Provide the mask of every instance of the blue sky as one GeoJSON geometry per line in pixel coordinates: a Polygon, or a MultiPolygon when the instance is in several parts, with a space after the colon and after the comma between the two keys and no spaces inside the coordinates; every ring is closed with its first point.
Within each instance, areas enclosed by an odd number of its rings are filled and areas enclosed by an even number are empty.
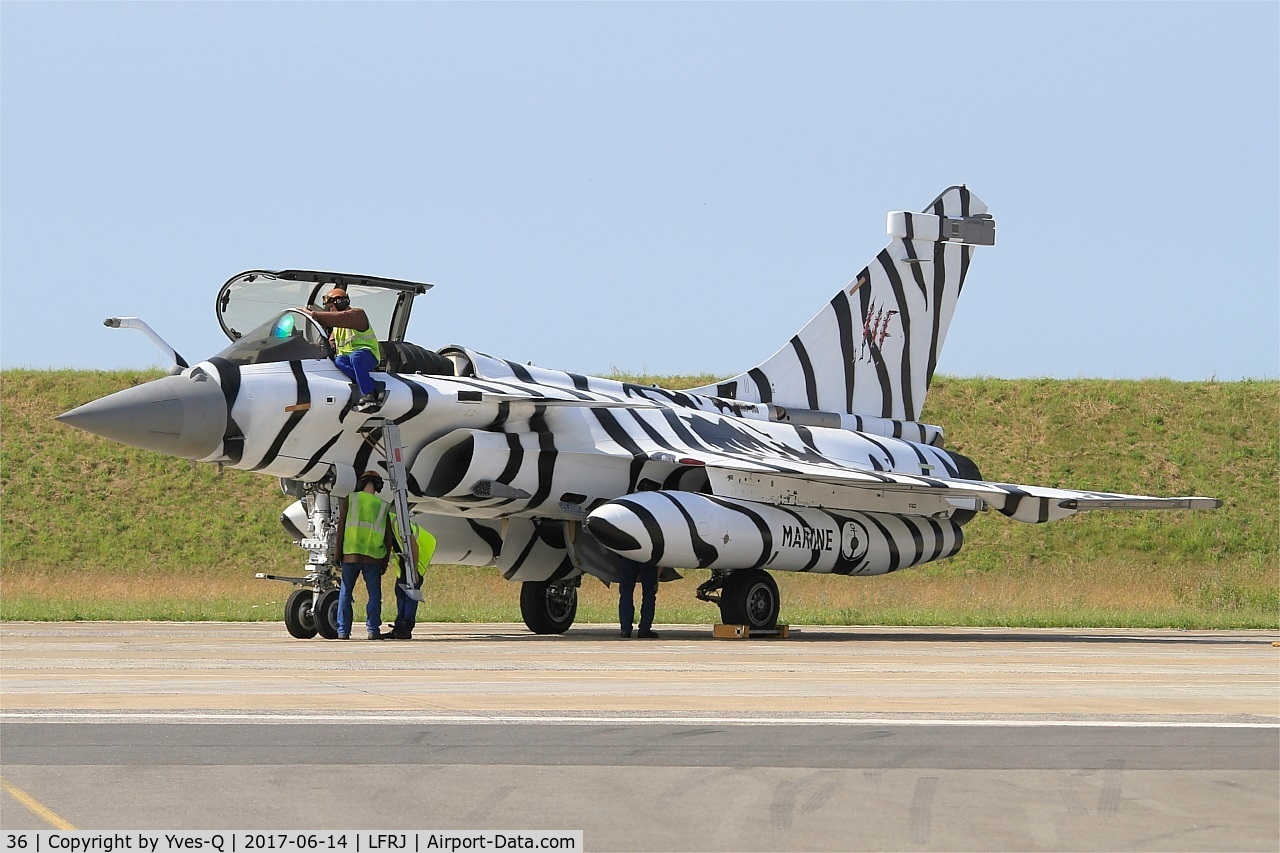
{"type": "Polygon", "coordinates": [[[408,338],[432,348],[455,342],[520,361],[569,370],[737,373],[767,358],[883,247],[886,210],[919,210],[950,184],[965,183],[991,207],[999,245],[978,252],[938,369],[952,375],[1222,379],[1280,376],[1280,94],[1280,5],[1273,3],[52,3],[0,3],[0,363],[5,367],[145,368],[162,360],[142,334],[104,329],[104,316],[140,315],[192,361],[224,347],[212,306],[219,285],[239,270],[308,267],[435,282],[417,306],[408,338]]]}

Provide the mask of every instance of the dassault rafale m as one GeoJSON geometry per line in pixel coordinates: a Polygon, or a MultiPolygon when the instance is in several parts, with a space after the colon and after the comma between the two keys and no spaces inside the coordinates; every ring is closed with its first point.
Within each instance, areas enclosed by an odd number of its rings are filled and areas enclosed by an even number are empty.
{"type": "MultiPolygon", "coordinates": [[[[335,636],[336,583],[335,526],[340,504],[365,469],[386,470],[385,497],[437,537],[436,563],[496,567],[505,579],[519,582],[524,623],[536,633],[562,633],[573,624],[583,576],[616,582],[622,558],[670,569],[710,569],[695,596],[718,604],[724,622],[762,630],[776,626],[781,601],[770,570],[873,576],[953,556],[961,549],[965,523],[989,508],[1023,524],[1054,521],[1087,509],[1216,509],[1222,502],[1209,497],[1152,497],[983,481],[976,462],[944,447],[943,429],[918,420],[976,247],[995,245],[995,222],[977,196],[959,186],[947,189],[919,213],[889,212],[887,246],[769,359],[740,375],[697,389],[676,391],[536,367],[451,344],[435,352],[403,340],[414,301],[432,285],[367,276],[297,270],[244,272],[229,280],[216,295],[217,318],[231,345],[218,354],[191,366],[137,318],[111,318],[106,325],[139,328],[153,337],[175,363],[169,376],[104,397],[59,416],[64,423],[143,449],[277,477],[294,502],[281,519],[308,557],[304,576],[283,579],[299,586],[286,604],[285,623],[294,637],[335,636]],[[330,288],[342,288],[367,314],[382,343],[383,358],[372,378],[386,385],[376,412],[357,411],[359,391],[333,362],[326,329],[307,313],[330,288]]],[[[420,598],[420,577],[406,571],[406,591],[420,598]]]]}

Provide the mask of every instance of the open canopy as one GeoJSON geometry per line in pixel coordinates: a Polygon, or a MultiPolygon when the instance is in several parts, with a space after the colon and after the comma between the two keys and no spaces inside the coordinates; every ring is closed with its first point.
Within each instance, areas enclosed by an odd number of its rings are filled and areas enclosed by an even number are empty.
{"type": "Polygon", "coordinates": [[[217,295],[216,310],[220,327],[233,343],[286,310],[307,306],[320,309],[322,294],[335,287],[347,290],[352,306],[364,309],[379,340],[401,342],[406,332],[414,298],[432,287],[428,284],[369,276],[340,273],[298,270],[273,271],[253,270],[238,274],[224,284],[217,295]]]}
{"type": "Polygon", "coordinates": [[[246,365],[328,358],[332,355],[326,330],[303,312],[296,310],[287,310],[244,334],[215,356],[239,365],[246,365]]]}

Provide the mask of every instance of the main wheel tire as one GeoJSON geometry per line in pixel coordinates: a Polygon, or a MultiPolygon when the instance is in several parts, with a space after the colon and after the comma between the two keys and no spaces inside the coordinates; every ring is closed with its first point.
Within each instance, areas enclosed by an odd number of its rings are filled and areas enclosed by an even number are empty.
{"type": "Polygon", "coordinates": [[[326,639],[336,639],[338,635],[337,619],[338,613],[338,602],[339,594],[338,590],[330,589],[321,594],[315,610],[315,619],[319,635],[326,639]]]}
{"type": "Polygon", "coordinates": [[[573,624],[578,604],[578,590],[576,585],[543,581],[527,581],[522,583],[520,602],[523,620],[528,628],[536,634],[562,634],[573,624]]]}
{"type": "Polygon", "coordinates": [[[287,631],[292,637],[300,639],[311,639],[318,633],[317,621],[312,610],[313,596],[313,591],[309,589],[297,589],[290,595],[285,605],[284,618],[287,631]]]}
{"type": "Polygon", "coordinates": [[[780,609],[780,597],[776,583],[769,573],[760,569],[746,569],[727,573],[721,593],[720,607],[722,620],[725,624],[744,625],[759,630],[768,630],[776,627],[780,609]]]}

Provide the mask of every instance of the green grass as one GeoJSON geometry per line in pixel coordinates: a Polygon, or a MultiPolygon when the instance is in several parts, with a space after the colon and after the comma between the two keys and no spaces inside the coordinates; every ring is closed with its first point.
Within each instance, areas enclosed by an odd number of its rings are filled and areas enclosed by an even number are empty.
{"type": "MultiPolygon", "coordinates": [[[[932,386],[924,419],[946,427],[948,446],[975,459],[986,479],[1148,494],[1209,495],[1227,502],[1217,512],[1085,513],[1051,525],[1022,525],[988,512],[966,527],[965,549],[955,558],[875,579],[776,574],[784,595],[783,618],[795,624],[1098,626],[1214,628],[1280,627],[1280,382],[1182,383],[1169,381],[956,379],[939,375],[932,386]]],[[[278,619],[289,585],[252,579],[253,572],[298,574],[302,559],[276,520],[289,501],[271,478],[192,463],[122,446],[53,422],[54,415],[99,396],[155,378],[159,373],[8,370],[0,379],[0,619],[278,619]]],[[[436,567],[427,583],[424,619],[447,621],[518,621],[517,588],[488,569],[436,567]]],[[[682,582],[662,586],[660,622],[717,622],[715,608],[692,599],[693,588],[707,573],[694,571],[682,582]]],[[[579,620],[611,621],[613,594],[590,578],[584,584],[579,620]]],[[[713,382],[714,376],[659,377],[615,372],[613,378],[680,389],[713,382]]]]}

